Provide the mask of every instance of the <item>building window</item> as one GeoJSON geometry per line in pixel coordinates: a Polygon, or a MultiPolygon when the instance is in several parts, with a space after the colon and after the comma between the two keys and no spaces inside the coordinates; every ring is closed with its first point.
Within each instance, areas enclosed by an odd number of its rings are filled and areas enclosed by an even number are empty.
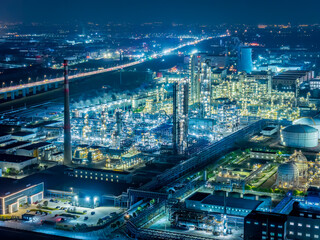
{"type": "Polygon", "coordinates": [[[108,178],[106,178],[106,181],[108,181],[108,178]]]}
{"type": "Polygon", "coordinates": [[[282,225],[278,225],[278,228],[282,229],[284,227],[282,225]]]}
{"type": "Polygon", "coordinates": [[[265,235],[266,235],[266,231],[262,231],[262,234],[265,235]]]}
{"type": "Polygon", "coordinates": [[[314,238],[319,238],[319,235],[315,234],[317,235],[314,235],[314,238]]]}
{"type": "Polygon", "coordinates": [[[306,233],[306,237],[310,237],[310,233],[306,233]]]}
{"type": "Polygon", "coordinates": [[[276,234],[274,232],[270,232],[270,236],[274,236],[276,234]]]}
{"type": "Polygon", "coordinates": [[[278,237],[282,237],[282,234],[280,233],[278,233],[278,237]]]}
{"type": "Polygon", "coordinates": [[[298,236],[302,236],[302,233],[300,232],[297,233],[298,236]]]}
{"type": "Polygon", "coordinates": [[[275,225],[274,224],[270,224],[270,227],[275,227],[275,225]]]}
{"type": "Polygon", "coordinates": [[[250,221],[246,221],[247,224],[251,224],[251,222],[250,221]]]}
{"type": "Polygon", "coordinates": [[[293,226],[294,224],[294,222],[289,222],[291,223],[289,224],[293,226]]]}
{"type": "Polygon", "coordinates": [[[314,229],[319,229],[319,226],[317,225],[313,226],[316,228],[314,229]]]}
{"type": "Polygon", "coordinates": [[[302,223],[298,223],[298,226],[301,227],[302,227],[302,223]]]}
{"type": "Polygon", "coordinates": [[[289,235],[293,235],[295,233],[293,231],[289,231],[289,235]]]}
{"type": "Polygon", "coordinates": [[[255,226],[256,225],[260,224],[258,222],[254,222],[255,226]]]}
{"type": "Polygon", "coordinates": [[[311,227],[310,224],[306,224],[306,227],[309,228],[311,227]]]}

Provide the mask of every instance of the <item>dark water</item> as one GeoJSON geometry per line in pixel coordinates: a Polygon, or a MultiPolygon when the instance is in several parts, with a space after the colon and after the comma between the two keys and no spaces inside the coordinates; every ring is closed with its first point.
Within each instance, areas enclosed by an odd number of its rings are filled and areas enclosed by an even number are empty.
{"type": "MultiPolygon", "coordinates": [[[[70,94],[71,102],[74,102],[84,98],[88,98],[97,96],[105,90],[101,88],[104,86],[115,91],[131,90],[140,87],[141,85],[146,86],[152,84],[151,78],[152,72],[156,72],[162,69],[167,69],[183,62],[183,57],[175,55],[164,56],[165,61],[158,59],[146,62],[134,67],[123,70],[122,75],[122,83],[120,86],[120,73],[119,71],[100,74],[75,81],[70,84],[70,94]]],[[[48,92],[41,93],[37,95],[31,96],[0,104],[0,111],[4,111],[9,109],[38,104],[50,101],[59,102],[63,103],[63,89],[59,88],[48,92]]]]}

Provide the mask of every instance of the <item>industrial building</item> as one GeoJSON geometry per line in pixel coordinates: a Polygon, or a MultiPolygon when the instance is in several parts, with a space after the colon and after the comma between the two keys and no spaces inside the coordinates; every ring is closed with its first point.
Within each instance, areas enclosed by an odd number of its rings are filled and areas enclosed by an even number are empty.
{"type": "Polygon", "coordinates": [[[276,152],[268,151],[258,151],[254,150],[250,152],[250,158],[255,159],[261,159],[272,160],[276,159],[277,155],[277,153],[276,152]]]}
{"type": "Polygon", "coordinates": [[[253,211],[247,215],[244,220],[244,239],[246,240],[267,239],[282,240],[286,239],[287,230],[286,228],[287,216],[283,214],[274,213],[257,211],[253,211]]]}
{"type": "Polygon", "coordinates": [[[129,173],[131,172],[121,171],[116,171],[100,169],[82,167],[78,167],[73,170],[74,172],[74,177],[88,179],[102,181],[107,181],[118,183],[131,183],[132,179],[132,174],[129,173]]]}
{"type": "Polygon", "coordinates": [[[39,142],[17,149],[16,153],[17,155],[33,157],[40,159],[44,158],[45,154],[45,152],[51,150],[56,147],[51,143],[47,142],[39,142]]]}
{"type": "Polygon", "coordinates": [[[6,154],[0,154],[0,168],[4,170],[9,169],[14,169],[18,171],[20,171],[26,167],[32,165],[32,164],[36,164],[38,163],[38,159],[35,157],[22,156],[18,155],[6,154]]]}
{"type": "Polygon", "coordinates": [[[298,240],[313,239],[315,240],[320,238],[320,211],[319,207],[310,207],[302,201],[303,202],[299,202],[290,202],[289,205],[293,208],[288,214],[280,213],[253,211],[247,216],[245,217],[244,224],[244,239],[247,240],[263,239],[286,240],[284,239],[293,240],[298,240]]]}
{"type": "Polygon", "coordinates": [[[32,182],[26,181],[23,179],[19,180],[4,178],[0,178],[0,202],[1,200],[0,209],[0,214],[8,214],[13,213],[19,210],[19,208],[25,204],[33,204],[39,202],[43,199],[44,193],[44,182],[32,182]]]}
{"type": "Polygon", "coordinates": [[[12,139],[15,139],[19,141],[28,141],[36,137],[36,133],[32,132],[24,131],[19,131],[21,132],[12,133],[11,136],[12,139]]]}
{"type": "Polygon", "coordinates": [[[186,206],[187,209],[191,209],[196,210],[210,212],[225,214],[229,214],[239,216],[244,216],[248,215],[251,211],[263,206],[263,202],[255,200],[245,199],[212,195],[208,193],[196,192],[185,200],[186,206]]]}

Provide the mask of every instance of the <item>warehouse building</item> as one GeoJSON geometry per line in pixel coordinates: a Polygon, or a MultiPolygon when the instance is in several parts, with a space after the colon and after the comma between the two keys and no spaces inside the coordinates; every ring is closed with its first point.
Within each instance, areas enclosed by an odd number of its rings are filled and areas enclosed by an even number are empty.
{"type": "Polygon", "coordinates": [[[27,141],[32,139],[36,137],[36,133],[27,131],[21,131],[19,132],[13,133],[12,135],[12,139],[15,139],[19,141],[27,141]]]}
{"type": "Polygon", "coordinates": [[[15,155],[7,154],[0,154],[0,168],[4,170],[11,168],[16,169],[14,170],[20,171],[24,168],[30,165],[35,164],[38,162],[37,158],[35,157],[31,157],[15,155]]]}
{"type": "Polygon", "coordinates": [[[238,198],[228,197],[214,195],[207,193],[197,192],[187,198],[185,202],[186,204],[186,208],[196,210],[209,212],[222,213],[226,210],[226,214],[234,215],[239,216],[246,216],[253,210],[259,209],[259,207],[263,207],[263,202],[261,201],[245,199],[238,198]]]}
{"type": "MultiPolygon", "coordinates": [[[[22,148],[26,146],[31,145],[31,142],[25,141],[18,141],[20,142],[16,142],[8,144],[4,146],[0,147],[0,153],[6,153],[8,154],[15,153],[17,149],[22,148]]],[[[16,139],[15,141],[17,141],[16,139]]]]}

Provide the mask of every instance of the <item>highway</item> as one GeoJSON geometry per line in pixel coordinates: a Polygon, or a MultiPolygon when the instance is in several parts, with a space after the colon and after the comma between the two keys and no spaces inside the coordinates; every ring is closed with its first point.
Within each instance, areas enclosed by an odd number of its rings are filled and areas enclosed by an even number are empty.
{"type": "MultiPolygon", "coordinates": [[[[177,50],[190,45],[194,45],[206,40],[212,39],[212,37],[207,37],[209,38],[204,38],[183,44],[180,45],[174,48],[167,49],[160,53],[154,54],[151,57],[147,58],[140,59],[140,60],[124,64],[113,67],[103,69],[84,73],[79,73],[74,75],[70,75],[69,80],[85,77],[93,76],[94,75],[118,70],[134,66],[142,63],[162,56],[163,55],[167,55],[177,50]]],[[[43,85],[50,84],[59,83],[64,81],[64,77],[58,77],[60,78],[49,79],[45,79],[41,81],[31,83],[21,84],[21,85],[5,87],[0,89],[0,94],[6,93],[9,92],[13,92],[28,88],[38,87],[43,85]]],[[[222,36],[218,36],[218,37],[222,37],[226,35],[220,35],[222,36]]]]}

